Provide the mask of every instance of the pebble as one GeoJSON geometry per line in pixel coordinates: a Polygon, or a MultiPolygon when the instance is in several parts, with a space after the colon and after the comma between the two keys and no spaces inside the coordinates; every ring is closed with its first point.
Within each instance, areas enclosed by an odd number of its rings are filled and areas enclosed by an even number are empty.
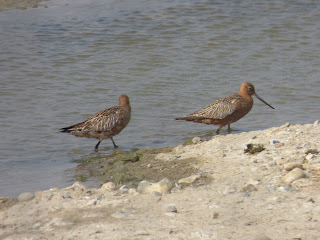
{"type": "Polygon", "coordinates": [[[282,192],[286,192],[290,190],[286,187],[282,186],[281,185],[278,189],[278,191],[282,192]]]}
{"type": "Polygon", "coordinates": [[[192,140],[193,143],[196,144],[200,142],[201,140],[201,138],[199,137],[194,137],[192,140]]]}
{"type": "Polygon", "coordinates": [[[247,184],[242,188],[242,192],[250,192],[257,191],[257,188],[252,184],[247,184]]]}
{"type": "Polygon", "coordinates": [[[212,216],[213,219],[218,219],[220,215],[218,214],[220,213],[214,212],[212,216]]]}
{"type": "Polygon", "coordinates": [[[228,187],[227,189],[223,191],[224,196],[225,195],[236,192],[236,189],[230,188],[228,187]]]}
{"type": "Polygon", "coordinates": [[[85,191],[86,189],[86,187],[84,185],[79,182],[75,182],[72,186],[65,188],[67,190],[71,189],[74,190],[85,191]]]}
{"type": "Polygon", "coordinates": [[[310,160],[312,159],[314,155],[312,153],[308,153],[308,155],[304,158],[309,161],[310,160]]]}
{"type": "Polygon", "coordinates": [[[122,188],[118,189],[123,192],[128,192],[129,189],[128,186],[124,185],[120,187],[122,188]]]}
{"type": "Polygon", "coordinates": [[[173,205],[171,205],[167,207],[166,211],[169,212],[177,213],[178,212],[176,207],[173,205]]]}
{"type": "Polygon", "coordinates": [[[286,128],[290,126],[291,124],[288,122],[286,123],[285,124],[280,127],[282,128],[286,128]]]}
{"type": "Polygon", "coordinates": [[[284,170],[289,171],[293,170],[294,168],[298,168],[303,169],[303,167],[301,163],[297,162],[290,162],[292,163],[287,163],[282,166],[284,166],[284,170]]]}
{"type": "Polygon", "coordinates": [[[182,145],[178,145],[178,146],[174,148],[175,153],[178,154],[183,153],[184,152],[183,147],[182,145]]]}
{"type": "Polygon", "coordinates": [[[315,127],[319,124],[319,120],[316,120],[313,125],[315,127]]]}
{"type": "Polygon", "coordinates": [[[198,175],[191,175],[191,176],[184,178],[180,179],[178,182],[178,184],[191,184],[200,178],[200,176],[198,175]]]}
{"type": "Polygon", "coordinates": [[[173,182],[166,178],[163,179],[157,183],[152,183],[148,181],[143,180],[145,181],[140,182],[138,187],[137,190],[140,193],[149,194],[154,192],[158,192],[162,195],[170,192],[174,185],[173,182]]]}
{"type": "Polygon", "coordinates": [[[111,191],[115,189],[116,185],[112,182],[108,182],[104,184],[103,184],[101,188],[101,190],[111,191]]]}
{"type": "Polygon", "coordinates": [[[279,144],[281,142],[277,141],[279,140],[274,139],[270,140],[270,142],[271,145],[279,144]]]}
{"type": "Polygon", "coordinates": [[[283,182],[288,183],[288,184],[293,182],[294,181],[304,177],[305,175],[304,171],[299,168],[295,168],[288,173],[282,178],[283,182]]]}
{"type": "Polygon", "coordinates": [[[35,193],[28,192],[24,192],[26,193],[22,193],[18,196],[18,200],[21,202],[24,201],[28,201],[33,199],[35,195],[33,194],[35,193]]]}

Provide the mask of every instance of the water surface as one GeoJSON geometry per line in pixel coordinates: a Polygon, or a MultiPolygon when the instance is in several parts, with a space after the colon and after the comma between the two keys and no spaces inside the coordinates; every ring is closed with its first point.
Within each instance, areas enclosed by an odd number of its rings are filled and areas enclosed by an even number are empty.
{"type": "MultiPolygon", "coordinates": [[[[1,135],[0,156],[0,195],[16,196],[20,193],[70,185],[74,180],[68,169],[77,166],[72,160],[91,155],[97,140],[74,137],[70,135],[59,133],[57,129],[82,121],[93,113],[118,104],[118,96],[125,93],[130,97],[132,108],[132,118],[127,128],[113,139],[122,149],[173,146],[183,143],[186,139],[215,132],[218,127],[192,123],[174,121],[175,117],[182,116],[204,107],[217,98],[236,92],[243,81],[250,81],[255,85],[257,93],[276,109],[271,109],[257,100],[251,112],[245,118],[230,126],[238,132],[268,128],[286,123],[312,123],[320,117],[319,99],[320,81],[320,3],[316,1],[210,1],[140,1],[136,0],[92,1],[73,1],[57,0],[40,3],[39,7],[25,10],[9,9],[0,11],[0,131],[1,135]]],[[[106,154],[113,150],[111,141],[105,139],[100,146],[101,153],[106,154]]]]}

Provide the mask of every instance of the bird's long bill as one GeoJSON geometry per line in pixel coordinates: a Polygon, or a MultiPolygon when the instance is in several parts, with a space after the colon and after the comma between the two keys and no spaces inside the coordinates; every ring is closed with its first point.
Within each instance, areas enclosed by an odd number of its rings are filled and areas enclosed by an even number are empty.
{"type": "Polygon", "coordinates": [[[274,107],[273,107],[265,101],[255,93],[253,95],[256,97],[265,104],[271,108],[274,109],[274,107]]]}

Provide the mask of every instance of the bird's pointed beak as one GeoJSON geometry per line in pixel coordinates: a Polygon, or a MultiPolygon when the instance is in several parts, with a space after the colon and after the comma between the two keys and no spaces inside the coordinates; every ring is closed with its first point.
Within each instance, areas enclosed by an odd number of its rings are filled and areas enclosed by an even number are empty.
{"type": "Polygon", "coordinates": [[[274,109],[274,107],[273,107],[265,101],[259,96],[255,93],[253,95],[257,98],[262,102],[271,108],[274,109]]]}

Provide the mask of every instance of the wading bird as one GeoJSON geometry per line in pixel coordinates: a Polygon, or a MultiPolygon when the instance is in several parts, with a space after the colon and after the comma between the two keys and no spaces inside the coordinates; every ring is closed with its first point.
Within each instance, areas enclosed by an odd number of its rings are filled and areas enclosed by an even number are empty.
{"type": "Polygon", "coordinates": [[[252,108],[253,104],[253,100],[252,95],[256,97],[265,104],[274,110],[274,108],[255,93],[255,89],[252,83],[248,82],[245,82],[240,85],[239,92],[226,97],[216,100],[206,107],[200,110],[183,117],[176,118],[176,120],[183,120],[196,122],[200,123],[209,124],[220,125],[216,132],[218,135],[221,128],[228,125],[228,132],[231,133],[230,124],[237,121],[246,115],[252,108]]]}
{"type": "Polygon", "coordinates": [[[114,106],[108,109],[99,112],[95,114],[86,120],[80,123],[64,128],[60,129],[61,132],[65,132],[70,133],[75,136],[80,137],[95,138],[100,140],[95,146],[95,150],[97,153],[100,142],[106,138],[110,138],[114,146],[114,149],[118,147],[113,140],[113,136],[118,134],[126,127],[130,120],[131,114],[131,108],[128,95],[121,95],[119,98],[119,106],[114,106]]]}

